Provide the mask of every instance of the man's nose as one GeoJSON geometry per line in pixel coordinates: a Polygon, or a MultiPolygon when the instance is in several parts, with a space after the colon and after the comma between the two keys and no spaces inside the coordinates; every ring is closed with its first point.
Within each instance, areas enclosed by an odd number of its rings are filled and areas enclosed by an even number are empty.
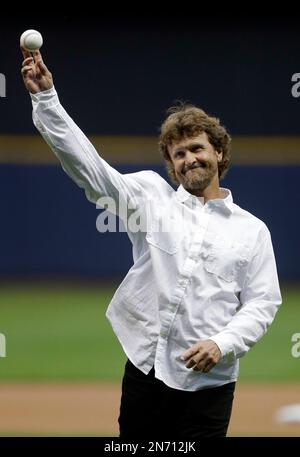
{"type": "Polygon", "coordinates": [[[196,160],[195,154],[191,153],[190,151],[186,151],[185,161],[187,166],[189,166],[193,165],[197,163],[197,158],[196,160]]]}

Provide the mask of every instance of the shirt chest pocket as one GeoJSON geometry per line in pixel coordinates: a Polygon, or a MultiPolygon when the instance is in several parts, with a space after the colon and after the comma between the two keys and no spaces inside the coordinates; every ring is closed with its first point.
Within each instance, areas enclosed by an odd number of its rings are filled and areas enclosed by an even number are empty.
{"type": "Polygon", "coordinates": [[[246,273],[249,262],[250,254],[250,250],[247,245],[241,242],[237,242],[233,241],[231,242],[218,237],[214,241],[205,243],[203,248],[202,255],[205,270],[210,273],[215,275],[221,278],[227,282],[238,281],[242,279],[246,273]]]}
{"type": "Polygon", "coordinates": [[[156,213],[151,222],[150,227],[146,235],[146,239],[149,245],[162,251],[170,255],[175,254],[179,249],[180,244],[182,240],[183,232],[181,225],[178,221],[172,214],[168,214],[166,210],[166,214],[164,216],[160,214],[156,213]]]}

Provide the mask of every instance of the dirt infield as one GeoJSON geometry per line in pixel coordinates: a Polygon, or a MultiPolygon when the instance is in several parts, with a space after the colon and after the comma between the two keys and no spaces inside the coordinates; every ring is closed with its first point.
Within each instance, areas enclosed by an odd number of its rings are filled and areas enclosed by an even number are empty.
{"type": "MultiPolygon", "coordinates": [[[[72,435],[113,436],[118,434],[117,420],[120,395],[120,386],[109,384],[10,384],[0,383],[0,435],[6,435],[10,436],[23,435],[74,436],[72,435]]],[[[300,436],[300,424],[279,424],[274,420],[277,409],[288,404],[300,403],[300,385],[251,385],[240,384],[237,388],[232,418],[229,431],[229,436],[300,436]]]]}

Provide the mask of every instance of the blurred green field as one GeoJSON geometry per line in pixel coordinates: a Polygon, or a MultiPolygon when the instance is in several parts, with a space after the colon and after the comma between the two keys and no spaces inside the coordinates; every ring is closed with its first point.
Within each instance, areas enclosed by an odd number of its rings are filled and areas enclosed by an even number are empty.
{"type": "MultiPolygon", "coordinates": [[[[83,285],[77,284],[73,286],[60,284],[38,285],[30,284],[26,285],[22,284],[0,285],[0,333],[5,334],[7,347],[7,358],[0,358],[0,380],[39,381],[82,381],[90,380],[119,381],[122,376],[125,357],[119,344],[105,316],[105,311],[117,285],[83,285]]],[[[282,289],[284,302],[272,326],[267,334],[241,361],[240,381],[299,381],[300,359],[291,357],[291,334],[300,332],[300,286],[286,286],[282,289]]]]}

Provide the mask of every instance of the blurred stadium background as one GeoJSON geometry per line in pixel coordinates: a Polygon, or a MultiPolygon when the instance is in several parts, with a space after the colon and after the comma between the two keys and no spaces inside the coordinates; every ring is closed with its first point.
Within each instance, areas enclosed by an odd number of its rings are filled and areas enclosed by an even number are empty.
{"type": "Polygon", "coordinates": [[[300,403],[299,387],[300,359],[292,357],[292,334],[300,332],[299,195],[300,165],[300,99],[291,97],[292,75],[300,71],[298,25],[289,18],[268,21],[237,21],[233,18],[207,18],[165,22],[153,15],[141,21],[136,17],[122,22],[121,16],[74,19],[66,15],[59,18],[52,24],[34,16],[9,23],[0,30],[1,41],[7,45],[0,48],[0,72],[6,76],[6,97],[0,98],[0,183],[1,207],[0,242],[0,331],[6,338],[7,357],[0,359],[0,435],[117,435],[117,412],[125,357],[104,315],[110,299],[132,262],[130,243],[125,233],[99,233],[96,229],[96,218],[100,213],[62,171],[55,157],[37,134],[31,122],[31,105],[20,78],[19,36],[27,28],[39,29],[44,36],[43,57],[54,76],[55,84],[64,107],[89,137],[103,157],[123,173],[149,168],[166,176],[157,148],[157,134],[167,108],[179,99],[194,103],[222,120],[233,136],[233,165],[222,185],[232,189],[235,202],[266,222],[272,234],[284,302],[269,332],[241,362],[241,372],[230,431],[230,435],[300,435],[300,424],[279,424],[274,421],[277,408],[290,403],[300,403]]]}

